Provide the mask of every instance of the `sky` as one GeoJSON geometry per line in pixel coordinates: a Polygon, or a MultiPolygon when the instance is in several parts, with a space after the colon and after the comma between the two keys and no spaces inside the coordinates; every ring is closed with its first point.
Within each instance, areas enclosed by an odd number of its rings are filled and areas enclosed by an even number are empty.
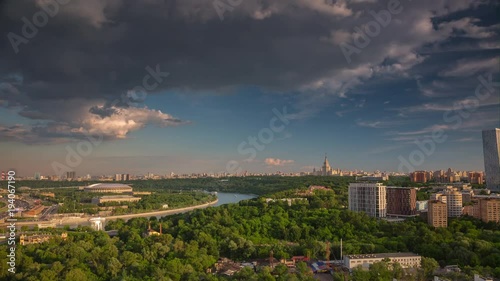
{"type": "Polygon", "coordinates": [[[440,169],[484,170],[481,131],[500,127],[500,22],[497,16],[500,6],[497,1],[448,1],[298,0],[282,1],[260,0],[231,1],[169,0],[53,0],[13,1],[0,3],[0,161],[0,170],[15,169],[18,175],[32,176],[36,171],[49,176],[75,170],[77,175],[122,173],[143,174],[242,172],[311,171],[320,167],[326,153],[332,167],[340,170],[391,171],[434,170],[440,169]]]}

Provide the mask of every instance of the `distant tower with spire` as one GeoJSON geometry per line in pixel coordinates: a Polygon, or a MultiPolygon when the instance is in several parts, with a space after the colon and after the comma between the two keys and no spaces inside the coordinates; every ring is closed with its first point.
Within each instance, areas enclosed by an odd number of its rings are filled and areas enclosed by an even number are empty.
{"type": "Polygon", "coordinates": [[[327,154],[325,153],[324,163],[323,164],[321,172],[321,175],[325,176],[332,175],[332,169],[329,163],[327,158],[327,154]]]}

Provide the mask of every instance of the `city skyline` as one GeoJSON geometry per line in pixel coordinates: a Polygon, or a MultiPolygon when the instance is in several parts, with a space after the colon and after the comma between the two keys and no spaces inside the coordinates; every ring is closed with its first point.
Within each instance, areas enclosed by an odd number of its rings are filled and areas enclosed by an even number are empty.
{"type": "Polygon", "coordinates": [[[79,174],[211,173],[247,171],[253,173],[294,172],[320,170],[325,152],[333,169],[394,171],[455,169],[469,171],[484,171],[481,131],[500,128],[498,76],[499,27],[493,3],[395,1],[395,5],[365,1],[331,3],[327,1],[294,1],[295,5],[246,3],[221,12],[209,2],[203,4],[187,1],[173,6],[162,0],[143,5],[111,0],[95,6],[78,0],[49,9],[38,2],[7,1],[1,4],[0,32],[6,35],[0,46],[0,170],[15,169],[22,176],[63,174],[72,169],[79,174]],[[44,25],[34,16],[41,11],[49,15],[44,25]]]}
{"type": "MultiPolygon", "coordinates": [[[[38,171],[34,173],[34,177],[30,175],[19,174],[15,169],[13,170],[20,179],[49,180],[67,180],[71,181],[78,180],[101,180],[124,181],[142,179],[157,179],[174,178],[197,177],[239,177],[269,175],[296,176],[357,176],[360,180],[377,181],[383,181],[388,179],[388,176],[409,176],[410,181],[414,183],[425,183],[432,180],[437,184],[458,183],[464,178],[468,178],[468,183],[482,183],[485,172],[481,170],[456,170],[450,167],[448,169],[428,170],[416,170],[410,173],[403,173],[395,171],[386,171],[376,170],[370,171],[361,169],[345,170],[330,167],[326,156],[321,169],[305,170],[285,172],[279,170],[268,172],[255,172],[243,171],[235,173],[230,173],[227,171],[202,172],[193,171],[184,173],[176,173],[172,171],[165,171],[161,173],[154,173],[150,172],[133,174],[120,172],[106,173],[98,173],[94,174],[79,172],[74,170],[61,174],[44,174],[38,171]],[[330,173],[324,172],[325,164],[329,169],[330,173]]],[[[2,171],[2,179],[7,177],[7,170],[2,171]]]]}
{"type": "Polygon", "coordinates": [[[301,280],[305,281],[372,280],[459,280],[492,281],[500,276],[500,1],[450,0],[286,0],[6,0],[0,3],[0,218],[2,250],[0,280],[301,280]]]}

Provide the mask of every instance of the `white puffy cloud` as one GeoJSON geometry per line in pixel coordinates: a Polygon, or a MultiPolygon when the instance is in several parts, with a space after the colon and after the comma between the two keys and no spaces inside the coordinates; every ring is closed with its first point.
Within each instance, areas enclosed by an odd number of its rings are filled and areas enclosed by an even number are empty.
{"type": "Polygon", "coordinates": [[[292,160],[287,160],[275,158],[266,158],[265,160],[265,164],[269,166],[284,166],[290,164],[292,164],[296,161],[292,160]]]}
{"type": "Polygon", "coordinates": [[[103,117],[103,118],[95,114],[90,114],[88,118],[82,122],[81,130],[87,130],[91,133],[99,133],[107,135],[113,138],[126,138],[127,134],[130,132],[138,130],[149,124],[161,127],[174,126],[187,123],[187,122],[179,120],[168,114],[164,113],[159,110],[155,110],[144,108],[129,107],[127,108],[112,108],[116,111],[111,116],[103,117]]]}
{"type": "MultiPolygon", "coordinates": [[[[183,125],[190,122],[181,120],[160,111],[146,108],[139,108],[135,107],[121,108],[112,107],[112,114],[103,117],[97,114],[93,114],[89,110],[79,116],[77,120],[72,120],[71,122],[59,121],[52,121],[31,125],[26,125],[18,124],[10,126],[4,126],[0,124],[0,140],[7,141],[18,141],[26,143],[56,143],[65,142],[76,139],[84,139],[88,135],[99,136],[106,140],[117,139],[124,139],[132,132],[136,131],[149,125],[153,125],[159,127],[163,127],[183,125]]],[[[32,116],[40,117],[36,111],[32,116]]],[[[102,105],[95,108],[101,109],[105,107],[102,105]]]]}

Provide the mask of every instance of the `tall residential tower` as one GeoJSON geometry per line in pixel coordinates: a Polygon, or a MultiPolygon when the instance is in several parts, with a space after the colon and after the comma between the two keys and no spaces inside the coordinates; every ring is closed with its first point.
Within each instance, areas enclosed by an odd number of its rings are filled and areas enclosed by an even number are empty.
{"type": "Polygon", "coordinates": [[[387,188],[387,214],[397,216],[409,216],[416,215],[416,204],[417,192],[415,188],[407,187],[397,187],[391,186],[387,188]]]}
{"type": "Polygon", "coordinates": [[[386,191],[386,187],[381,183],[351,183],[349,186],[349,210],[358,212],[361,211],[372,217],[386,217],[387,212],[386,191]]]}
{"type": "Polygon", "coordinates": [[[493,190],[500,191],[500,129],[497,128],[492,130],[486,130],[482,131],[483,147],[484,160],[485,172],[486,185],[488,189],[493,190]]]}
{"type": "Polygon", "coordinates": [[[441,201],[437,200],[429,200],[428,203],[428,224],[434,227],[447,227],[448,217],[447,208],[447,204],[441,201]]]}

